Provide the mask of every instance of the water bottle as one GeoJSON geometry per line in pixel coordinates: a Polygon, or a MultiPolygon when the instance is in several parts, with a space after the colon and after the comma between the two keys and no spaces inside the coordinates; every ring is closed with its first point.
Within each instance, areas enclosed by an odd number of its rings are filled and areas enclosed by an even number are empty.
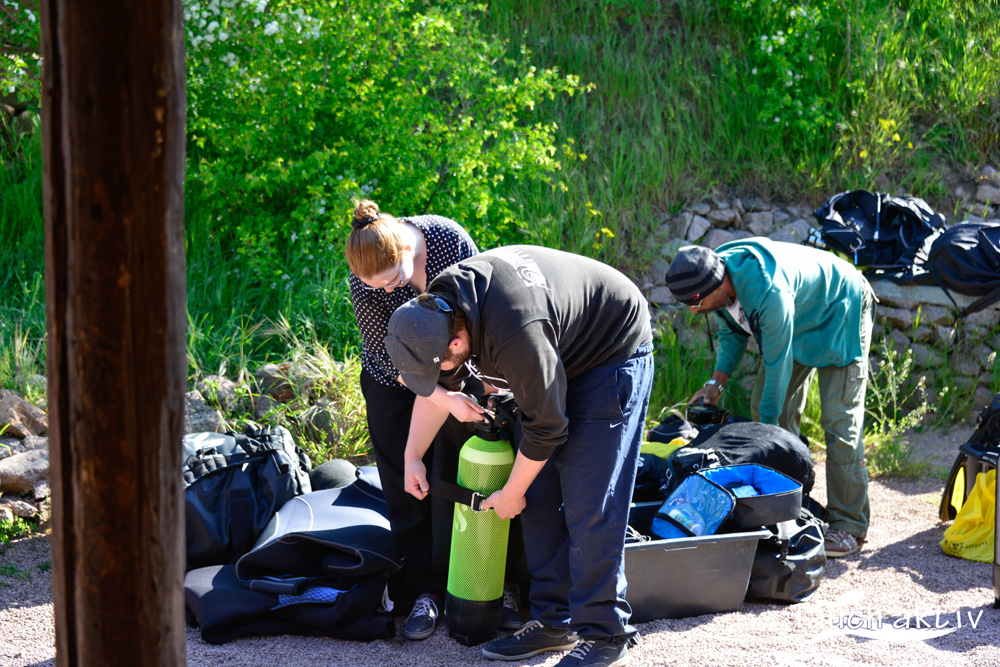
{"type": "Polygon", "coordinates": [[[682,502],[668,510],[668,515],[679,524],[683,526],[695,536],[700,536],[704,534],[704,526],[701,522],[698,514],[690,503],[682,502]]]}

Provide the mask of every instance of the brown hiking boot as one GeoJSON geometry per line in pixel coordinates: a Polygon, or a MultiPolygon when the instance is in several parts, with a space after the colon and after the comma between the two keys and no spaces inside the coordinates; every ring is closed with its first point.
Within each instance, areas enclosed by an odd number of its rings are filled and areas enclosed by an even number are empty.
{"type": "Polygon", "coordinates": [[[831,529],[826,532],[824,543],[824,547],[827,558],[838,558],[850,555],[860,551],[865,541],[865,537],[857,537],[846,532],[836,529],[831,529]]]}

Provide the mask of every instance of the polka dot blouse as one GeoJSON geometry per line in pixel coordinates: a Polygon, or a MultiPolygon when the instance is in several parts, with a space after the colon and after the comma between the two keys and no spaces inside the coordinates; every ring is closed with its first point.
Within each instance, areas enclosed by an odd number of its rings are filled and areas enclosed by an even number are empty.
{"type": "MultiPolygon", "coordinates": [[[[389,319],[397,308],[417,295],[416,291],[410,284],[391,291],[365,289],[359,278],[352,274],[350,278],[351,297],[357,324],[363,338],[362,355],[362,366],[378,381],[389,386],[402,387],[396,379],[400,373],[393,365],[384,345],[389,319]]],[[[428,285],[444,269],[463,259],[478,254],[478,249],[468,233],[458,223],[440,216],[427,215],[399,218],[419,228],[424,236],[426,248],[426,263],[425,270],[428,285]]]]}

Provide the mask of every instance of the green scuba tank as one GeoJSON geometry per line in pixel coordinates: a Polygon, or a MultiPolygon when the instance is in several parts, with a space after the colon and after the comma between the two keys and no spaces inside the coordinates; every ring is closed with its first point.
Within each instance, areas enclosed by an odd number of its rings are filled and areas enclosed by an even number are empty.
{"type": "MultiPolygon", "coordinates": [[[[493,510],[475,511],[472,506],[456,503],[455,507],[445,609],[450,635],[461,643],[472,646],[493,638],[501,619],[503,599],[503,588],[510,520],[499,518],[493,510]]],[[[505,439],[489,440],[474,435],[460,450],[457,481],[458,485],[476,492],[484,499],[504,486],[510,475],[515,459],[513,448],[505,439]]]]}
{"type": "Polygon", "coordinates": [[[502,616],[505,572],[510,520],[501,520],[493,510],[481,511],[481,504],[490,495],[505,486],[514,465],[515,453],[510,443],[513,439],[518,410],[512,394],[490,394],[485,401],[484,421],[467,424],[475,435],[466,442],[459,454],[457,486],[428,476],[429,493],[454,502],[453,525],[445,610],[451,637],[466,645],[476,645],[494,637],[502,616]]]}

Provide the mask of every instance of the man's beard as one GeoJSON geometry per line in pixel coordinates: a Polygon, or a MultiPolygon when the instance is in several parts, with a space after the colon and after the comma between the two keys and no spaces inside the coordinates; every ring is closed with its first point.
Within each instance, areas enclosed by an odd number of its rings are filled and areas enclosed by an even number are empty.
{"type": "Polygon", "coordinates": [[[467,350],[462,354],[456,354],[449,348],[442,362],[449,362],[455,365],[452,367],[456,369],[464,365],[471,355],[471,350],[467,350]]]}

